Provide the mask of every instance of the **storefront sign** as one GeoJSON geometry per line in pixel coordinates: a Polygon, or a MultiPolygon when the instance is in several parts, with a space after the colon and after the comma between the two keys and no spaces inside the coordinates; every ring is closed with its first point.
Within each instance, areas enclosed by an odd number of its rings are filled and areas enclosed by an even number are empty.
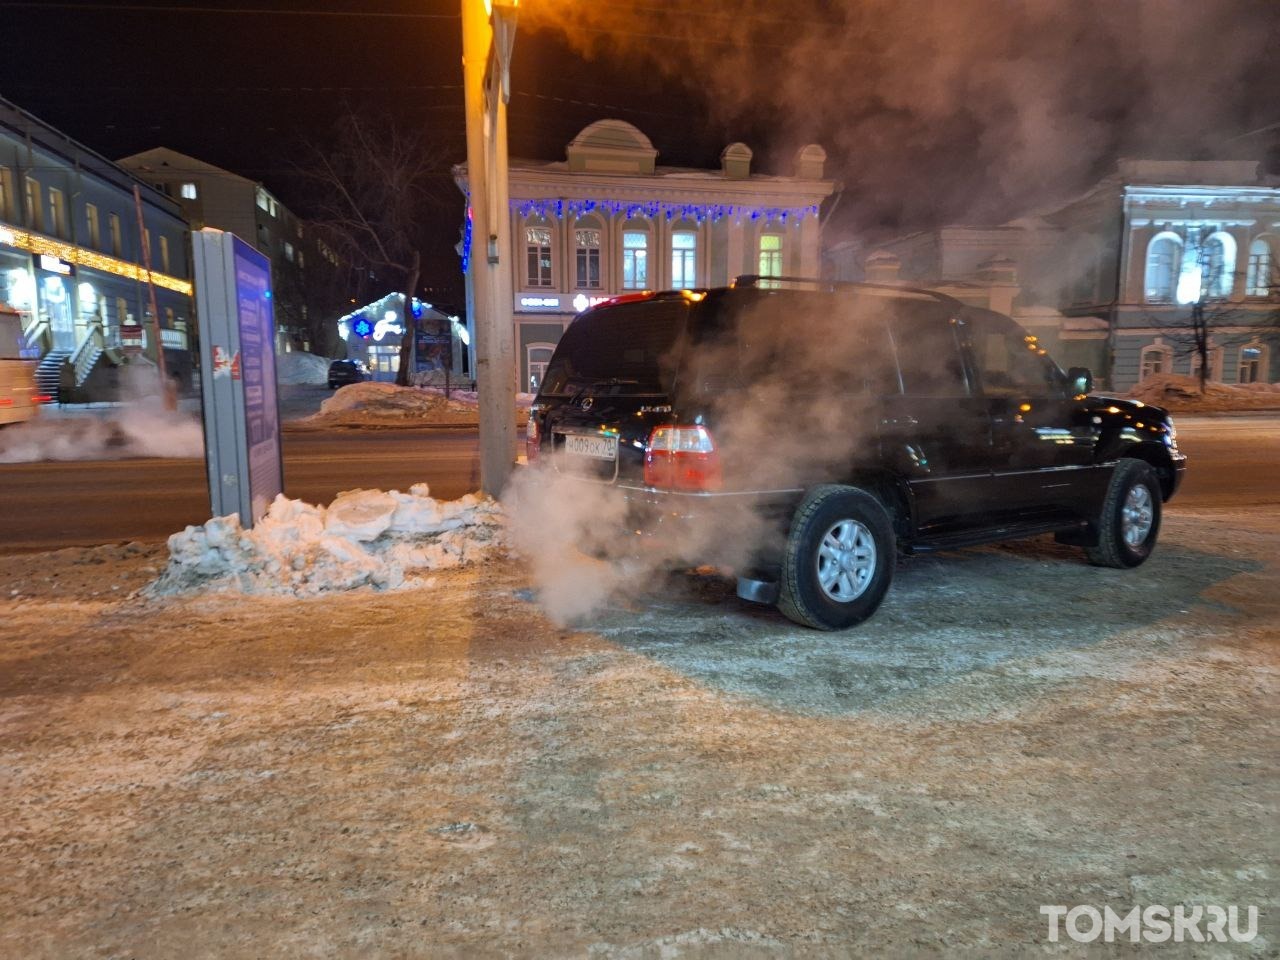
{"type": "Polygon", "coordinates": [[[73,265],[55,256],[47,254],[39,254],[39,266],[41,270],[66,276],[70,276],[74,273],[74,269],[73,265]]]}
{"type": "Polygon", "coordinates": [[[557,296],[541,296],[519,295],[516,300],[516,309],[524,311],[549,311],[553,312],[561,310],[561,298],[557,296]]]}

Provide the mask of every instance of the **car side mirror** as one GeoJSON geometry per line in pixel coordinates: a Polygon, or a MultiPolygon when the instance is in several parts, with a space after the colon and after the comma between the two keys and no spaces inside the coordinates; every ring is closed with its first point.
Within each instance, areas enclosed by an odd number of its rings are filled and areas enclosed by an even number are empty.
{"type": "Polygon", "coordinates": [[[1090,370],[1084,367],[1070,367],[1067,373],[1068,383],[1073,394],[1087,394],[1093,390],[1093,380],[1090,370]]]}

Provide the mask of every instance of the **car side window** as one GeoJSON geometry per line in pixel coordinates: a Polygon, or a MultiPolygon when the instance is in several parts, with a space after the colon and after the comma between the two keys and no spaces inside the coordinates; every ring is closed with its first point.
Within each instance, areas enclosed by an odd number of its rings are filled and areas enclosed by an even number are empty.
{"type": "Polygon", "coordinates": [[[1063,393],[1062,378],[1037,338],[998,314],[978,314],[968,319],[969,340],[983,393],[993,397],[1055,396],[1063,393]]]}
{"type": "Polygon", "coordinates": [[[931,312],[899,316],[892,329],[904,395],[938,397],[963,397],[970,394],[958,338],[959,320],[931,312]]]}

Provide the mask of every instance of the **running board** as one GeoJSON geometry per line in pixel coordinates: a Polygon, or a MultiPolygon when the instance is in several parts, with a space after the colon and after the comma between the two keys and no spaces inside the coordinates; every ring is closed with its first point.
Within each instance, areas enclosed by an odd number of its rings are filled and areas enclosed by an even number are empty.
{"type": "Polygon", "coordinates": [[[1088,521],[1080,520],[1065,523],[1061,520],[1049,521],[1023,522],[963,531],[917,541],[909,545],[907,553],[927,553],[972,546],[1007,540],[1021,539],[1047,534],[1085,534],[1089,526],[1088,521]]]}

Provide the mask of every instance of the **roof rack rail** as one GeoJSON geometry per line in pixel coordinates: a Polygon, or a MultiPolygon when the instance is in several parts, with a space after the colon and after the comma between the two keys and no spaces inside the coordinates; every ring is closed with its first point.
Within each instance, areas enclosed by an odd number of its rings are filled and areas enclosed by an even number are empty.
{"type": "Polygon", "coordinates": [[[833,292],[840,290],[856,291],[861,290],[886,294],[896,294],[919,299],[931,299],[950,306],[963,307],[962,302],[946,294],[924,288],[851,281],[841,281],[788,276],[741,275],[732,280],[729,287],[758,287],[765,283],[772,284],[801,284],[833,292]]]}

